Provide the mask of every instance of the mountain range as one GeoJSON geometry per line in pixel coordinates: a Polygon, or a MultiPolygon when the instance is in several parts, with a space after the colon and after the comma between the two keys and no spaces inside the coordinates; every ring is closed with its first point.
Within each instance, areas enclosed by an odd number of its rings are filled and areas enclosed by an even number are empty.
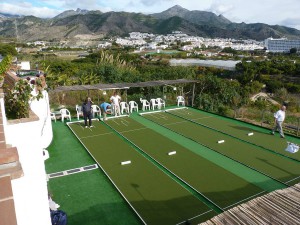
{"type": "Polygon", "coordinates": [[[162,12],[148,15],[140,13],[118,12],[108,12],[104,13],[98,10],[92,11],[78,9],[76,10],[68,10],[50,19],[45,19],[32,16],[13,16],[0,14],[0,37],[11,38],[15,38],[19,41],[33,41],[37,40],[58,41],[80,38],[100,39],[98,37],[127,36],[131,32],[145,32],[159,34],[167,34],[173,31],[181,31],[189,35],[216,38],[252,39],[260,41],[270,37],[277,38],[283,37],[299,39],[300,35],[300,31],[296,29],[283,26],[258,23],[249,24],[243,23],[234,23],[221,15],[217,15],[211,12],[185,9],[178,5],[176,5],[162,12]]]}

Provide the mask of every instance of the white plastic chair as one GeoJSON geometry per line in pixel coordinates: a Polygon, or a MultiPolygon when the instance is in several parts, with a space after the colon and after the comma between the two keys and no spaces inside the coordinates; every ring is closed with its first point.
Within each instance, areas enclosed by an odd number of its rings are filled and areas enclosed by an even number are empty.
{"type": "Polygon", "coordinates": [[[65,109],[61,109],[60,111],[61,115],[61,121],[64,122],[64,118],[68,118],[71,122],[71,115],[69,110],[64,108],[65,109]]]}
{"type": "Polygon", "coordinates": [[[133,110],[135,109],[137,113],[138,111],[138,105],[135,101],[131,101],[127,104],[129,104],[130,112],[131,114],[133,110]]]}
{"type": "Polygon", "coordinates": [[[157,98],[156,100],[158,105],[158,109],[161,109],[163,105],[164,109],[165,107],[165,101],[161,98],[157,98]]]}
{"type": "Polygon", "coordinates": [[[128,115],[129,113],[129,106],[127,102],[120,102],[120,107],[121,107],[120,111],[121,109],[121,114],[125,113],[123,112],[125,111],[128,115]]]}
{"type": "Polygon", "coordinates": [[[56,123],[56,117],[55,113],[51,112],[50,115],[51,120],[54,120],[56,123]]]}
{"type": "Polygon", "coordinates": [[[140,98],[140,102],[142,103],[142,110],[144,111],[148,108],[149,111],[150,109],[150,105],[149,101],[148,101],[145,99],[140,98]]]}
{"type": "Polygon", "coordinates": [[[181,103],[182,106],[185,106],[185,100],[183,96],[177,96],[177,105],[178,107],[181,103]]]}
{"type": "Polygon", "coordinates": [[[154,110],[154,109],[159,107],[158,103],[157,103],[156,99],[150,99],[150,102],[152,110],[154,110]]]}
{"type": "Polygon", "coordinates": [[[97,114],[100,118],[101,116],[101,110],[99,106],[97,105],[92,105],[93,118],[94,116],[94,119],[97,114]]]}
{"type": "Polygon", "coordinates": [[[79,117],[82,116],[83,116],[82,107],[83,106],[77,105],[76,106],[77,118],[79,121],[79,117]]]}

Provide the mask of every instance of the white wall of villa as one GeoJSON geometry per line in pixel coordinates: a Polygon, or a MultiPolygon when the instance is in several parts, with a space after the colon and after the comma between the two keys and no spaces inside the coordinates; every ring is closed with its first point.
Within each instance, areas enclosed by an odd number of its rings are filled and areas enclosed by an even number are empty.
{"type": "Polygon", "coordinates": [[[38,116],[38,120],[30,122],[24,122],[12,124],[4,118],[4,127],[6,139],[6,143],[11,145],[18,148],[19,160],[23,168],[24,176],[18,179],[12,180],[12,185],[17,221],[18,225],[51,225],[48,196],[46,171],[43,156],[43,149],[45,148],[51,143],[53,135],[52,131],[52,127],[49,110],[49,102],[48,93],[45,91],[43,92],[44,98],[39,100],[40,101],[35,100],[31,102],[31,110],[38,116]]]}

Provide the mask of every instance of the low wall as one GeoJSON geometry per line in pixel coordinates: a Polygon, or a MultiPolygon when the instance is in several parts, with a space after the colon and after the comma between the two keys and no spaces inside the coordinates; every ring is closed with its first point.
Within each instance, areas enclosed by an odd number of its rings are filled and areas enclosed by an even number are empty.
{"type": "Polygon", "coordinates": [[[22,165],[24,176],[18,179],[12,180],[12,186],[15,204],[16,214],[18,225],[51,225],[48,197],[47,181],[43,155],[43,149],[47,147],[51,142],[53,137],[52,130],[52,126],[50,117],[48,93],[45,90],[43,93],[44,97],[38,101],[37,100],[31,101],[30,106],[32,111],[29,118],[17,120],[8,120],[4,119],[4,128],[6,140],[6,143],[18,149],[19,159],[22,165]]]}

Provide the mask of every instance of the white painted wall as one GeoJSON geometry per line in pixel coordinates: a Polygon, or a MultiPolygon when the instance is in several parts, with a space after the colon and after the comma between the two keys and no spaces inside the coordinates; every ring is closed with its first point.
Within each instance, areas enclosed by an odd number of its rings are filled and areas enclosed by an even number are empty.
{"type": "MultiPolygon", "coordinates": [[[[51,143],[53,137],[51,119],[50,120],[48,93],[44,90],[44,98],[37,101],[36,100],[31,102],[31,110],[39,117],[38,121],[9,125],[4,118],[4,127],[7,144],[17,147],[24,174],[24,176],[18,179],[12,180],[12,186],[18,225],[51,225],[48,197],[47,182],[46,174],[42,151],[51,143]]],[[[5,111],[1,113],[5,116],[5,111]]],[[[3,99],[0,103],[3,104],[3,99]]]]}

